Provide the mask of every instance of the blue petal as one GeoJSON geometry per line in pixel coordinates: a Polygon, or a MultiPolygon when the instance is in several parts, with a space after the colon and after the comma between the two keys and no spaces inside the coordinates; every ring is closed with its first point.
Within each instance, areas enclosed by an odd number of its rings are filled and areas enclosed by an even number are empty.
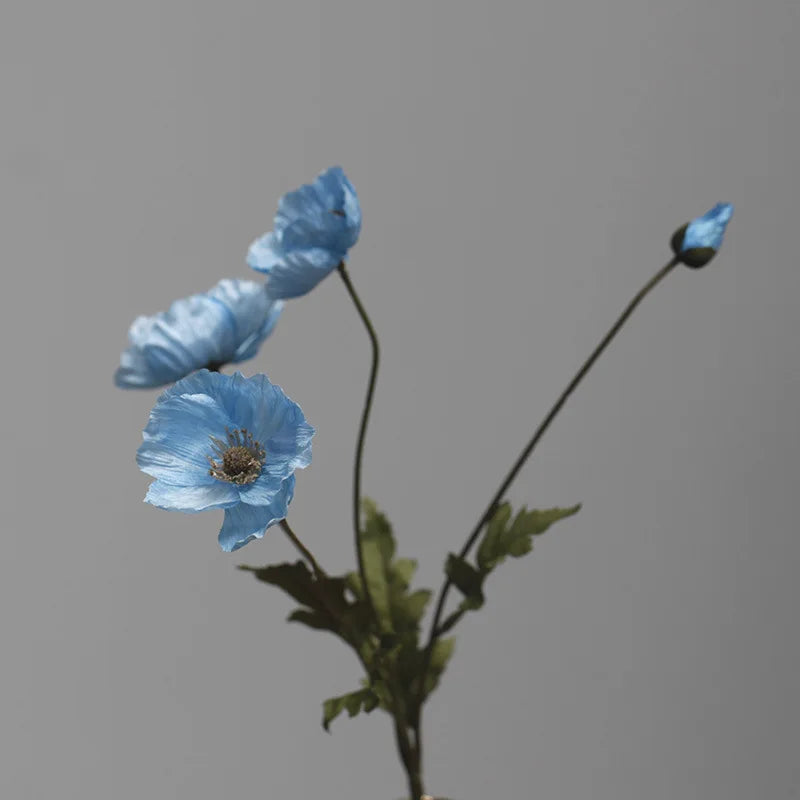
{"type": "Polygon", "coordinates": [[[300,219],[310,217],[321,221],[326,215],[335,216],[330,213],[331,209],[324,206],[317,192],[313,186],[307,184],[294,191],[285,194],[280,198],[278,210],[274,219],[274,227],[277,235],[282,239],[282,234],[287,226],[300,219]]]}
{"type": "Polygon", "coordinates": [[[135,347],[130,347],[121,354],[120,365],[114,374],[114,383],[121,388],[150,388],[162,385],[169,380],[151,369],[142,351],[135,347]]]}
{"type": "Polygon", "coordinates": [[[153,372],[172,381],[199,367],[219,360],[231,335],[229,314],[204,295],[196,295],[175,302],[167,312],[142,320],[141,324],[131,328],[132,340],[136,340],[153,372]]]}
{"type": "Polygon", "coordinates": [[[240,501],[249,505],[267,506],[271,504],[276,496],[281,490],[283,484],[286,479],[291,473],[277,477],[263,471],[256,481],[250,484],[237,487],[240,501]]]}
{"type": "Polygon", "coordinates": [[[313,185],[320,203],[323,207],[334,208],[340,208],[340,204],[343,202],[345,191],[345,186],[349,187],[353,194],[355,193],[351,185],[340,166],[333,166],[323,172],[318,176],[313,185]]]}
{"type": "Polygon", "coordinates": [[[216,480],[212,484],[199,486],[175,486],[160,480],[156,480],[149,486],[145,501],[157,507],[167,510],[175,510],[190,513],[194,513],[215,508],[226,508],[239,503],[239,493],[234,485],[216,480]]]}
{"type": "Polygon", "coordinates": [[[268,289],[273,297],[283,299],[299,296],[308,292],[346,258],[348,250],[358,241],[361,225],[361,211],[355,190],[340,167],[332,167],[319,175],[315,181],[281,197],[274,221],[274,230],[254,242],[248,251],[247,262],[252,268],[270,275],[268,289]]]}
{"type": "Polygon", "coordinates": [[[249,379],[248,385],[256,398],[248,428],[268,452],[264,471],[269,471],[270,463],[277,458],[291,461],[290,472],[299,467],[306,467],[310,461],[310,442],[316,430],[307,422],[299,405],[286,396],[281,387],[272,384],[265,375],[256,375],[249,379]]]}
{"type": "Polygon", "coordinates": [[[314,183],[282,198],[280,214],[276,218],[276,232],[282,250],[286,253],[296,249],[321,248],[336,252],[340,261],[357,241],[361,224],[361,211],[355,191],[340,167],[333,167],[321,174],[314,183]]]}
{"type": "Polygon", "coordinates": [[[247,255],[246,262],[252,269],[269,274],[272,270],[283,259],[283,253],[275,234],[270,232],[255,240],[251,245],[247,255]]]}
{"type": "Polygon", "coordinates": [[[174,398],[189,395],[206,395],[217,403],[228,422],[229,428],[246,428],[253,433],[253,422],[255,410],[259,402],[259,394],[262,388],[262,379],[271,386],[266,376],[260,375],[250,379],[246,378],[238,371],[230,375],[202,369],[186,377],[164,390],[157,401],[157,405],[168,402],[174,398]]]}
{"type": "Polygon", "coordinates": [[[288,506],[293,496],[295,480],[293,475],[284,482],[280,490],[274,497],[268,506],[255,506],[242,503],[236,506],[226,509],[223,524],[218,537],[220,546],[223,551],[231,552],[240,548],[255,538],[262,538],[267,528],[285,518],[288,511],[288,506]]]}
{"type": "Polygon", "coordinates": [[[283,309],[283,303],[274,299],[268,294],[264,285],[253,281],[224,279],[207,293],[211,299],[221,303],[230,313],[233,336],[233,346],[226,349],[224,356],[225,362],[239,362],[255,355],[261,343],[272,331],[283,309]]]}
{"type": "Polygon", "coordinates": [[[271,295],[277,298],[284,299],[300,296],[308,292],[313,288],[334,269],[343,258],[343,254],[319,248],[300,250],[285,254],[281,262],[273,266],[268,282],[268,289],[271,295]]]}
{"type": "Polygon", "coordinates": [[[343,225],[344,235],[337,245],[346,251],[356,243],[360,232],[361,222],[361,210],[355,189],[344,173],[341,167],[337,166],[328,169],[319,176],[314,184],[322,205],[343,212],[343,217],[336,216],[343,225]]]}
{"type": "Polygon", "coordinates": [[[114,378],[117,385],[124,388],[159,386],[178,380],[193,371],[211,365],[243,360],[254,356],[261,342],[271,333],[282,309],[281,303],[267,295],[263,285],[255,282],[225,279],[207,292],[176,301],[169,310],[150,317],[138,317],[129,331],[130,347],[123,353],[114,378]]]}
{"type": "Polygon", "coordinates": [[[175,486],[205,486],[219,482],[209,474],[208,456],[213,454],[210,435],[225,440],[226,430],[238,427],[219,402],[206,394],[170,394],[165,392],[151,411],[149,422],[143,434],[144,440],[137,453],[137,462],[142,471],[175,486]]]}
{"type": "Polygon", "coordinates": [[[248,359],[254,356],[263,340],[269,336],[276,324],[282,312],[284,304],[282,301],[274,300],[267,314],[262,323],[261,327],[240,343],[233,355],[229,360],[230,363],[237,363],[248,359]]]}
{"type": "Polygon", "coordinates": [[[314,428],[307,423],[300,407],[292,403],[292,407],[286,407],[284,413],[273,418],[272,430],[269,436],[264,438],[269,456],[264,466],[264,472],[269,475],[283,478],[300,468],[304,468],[311,463],[312,449],[311,440],[315,432],[314,428]]]}
{"type": "Polygon", "coordinates": [[[711,248],[718,251],[722,243],[726,227],[733,214],[733,204],[719,203],[704,215],[693,220],[687,227],[681,249],[682,253],[693,248],[711,248]]]}
{"type": "Polygon", "coordinates": [[[265,449],[266,457],[261,476],[252,484],[236,487],[239,499],[250,505],[270,505],[281,485],[296,469],[308,466],[311,460],[311,441],[315,429],[306,421],[301,409],[264,375],[245,378],[239,372],[229,375],[202,370],[181,380],[162,394],[153,410],[138,456],[140,467],[146,472],[173,486],[195,486],[214,485],[220,482],[208,474],[207,456],[212,454],[210,435],[225,440],[226,429],[246,428],[265,449]]]}

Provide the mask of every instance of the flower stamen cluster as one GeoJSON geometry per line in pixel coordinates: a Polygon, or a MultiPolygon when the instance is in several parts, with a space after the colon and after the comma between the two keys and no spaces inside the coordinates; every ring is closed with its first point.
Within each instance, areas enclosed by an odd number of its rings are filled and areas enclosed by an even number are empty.
{"type": "Polygon", "coordinates": [[[266,456],[266,451],[247,429],[240,428],[232,430],[226,429],[227,443],[214,436],[210,436],[215,455],[220,459],[221,463],[217,461],[211,456],[206,457],[210,465],[209,474],[218,480],[239,485],[245,485],[254,482],[260,475],[266,456]]]}

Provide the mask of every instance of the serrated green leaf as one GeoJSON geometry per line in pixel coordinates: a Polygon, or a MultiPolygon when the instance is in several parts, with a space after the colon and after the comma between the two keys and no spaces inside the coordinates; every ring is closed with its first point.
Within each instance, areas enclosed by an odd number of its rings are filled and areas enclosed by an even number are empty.
{"type": "Polygon", "coordinates": [[[348,587],[346,577],[314,576],[304,562],[295,562],[257,568],[242,566],[241,569],[252,572],[260,581],[279,587],[303,606],[290,614],[289,620],[300,622],[312,628],[332,632],[356,648],[360,646],[365,630],[366,610],[362,603],[350,601],[346,594],[348,587]]]}
{"type": "Polygon", "coordinates": [[[361,711],[368,713],[378,705],[379,699],[369,687],[361,689],[338,697],[329,698],[323,702],[323,716],[322,725],[327,732],[331,723],[345,709],[351,718],[355,716],[361,711]]]}
{"type": "Polygon", "coordinates": [[[488,523],[486,531],[479,545],[476,558],[479,569],[484,572],[490,571],[497,562],[497,555],[500,548],[498,542],[504,531],[511,516],[511,506],[508,502],[504,502],[499,507],[488,523]]]}
{"type": "Polygon", "coordinates": [[[545,532],[551,525],[560,520],[575,514],[581,509],[581,503],[574,506],[566,508],[555,507],[543,510],[532,509],[527,511],[525,506],[519,511],[511,527],[511,535],[515,537],[539,535],[545,532]]]}
{"type": "Polygon", "coordinates": [[[395,551],[395,544],[390,525],[387,518],[378,510],[376,504],[368,498],[364,498],[362,505],[364,519],[361,532],[361,550],[367,587],[378,621],[381,632],[388,632],[392,631],[392,624],[389,581],[391,561],[395,551]]]}
{"type": "Polygon", "coordinates": [[[506,502],[500,506],[488,525],[485,533],[479,545],[476,558],[479,570],[486,575],[508,556],[519,557],[531,551],[533,546],[532,537],[544,533],[554,522],[577,513],[581,504],[567,508],[555,508],[529,511],[523,506],[511,523],[511,505],[506,502]]]}

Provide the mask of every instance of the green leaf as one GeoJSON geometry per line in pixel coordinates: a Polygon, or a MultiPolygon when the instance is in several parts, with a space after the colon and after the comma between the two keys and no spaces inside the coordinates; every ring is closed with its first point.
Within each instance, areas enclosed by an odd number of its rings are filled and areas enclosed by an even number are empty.
{"type": "Polygon", "coordinates": [[[398,558],[392,563],[390,581],[403,589],[407,588],[416,570],[417,564],[416,560],[410,559],[398,558]]]}
{"type": "Polygon", "coordinates": [[[288,620],[300,622],[314,629],[327,630],[339,636],[348,643],[357,647],[364,634],[364,609],[360,603],[349,601],[345,593],[348,588],[346,578],[314,575],[303,561],[286,563],[258,568],[240,565],[241,570],[252,572],[258,580],[281,588],[303,606],[291,613],[288,620]]]}
{"type": "Polygon", "coordinates": [[[488,572],[495,566],[502,550],[500,539],[511,516],[511,505],[506,502],[499,506],[497,510],[488,523],[486,531],[479,545],[477,553],[477,562],[481,571],[488,572]]]}
{"type": "Polygon", "coordinates": [[[361,532],[361,550],[367,587],[382,632],[392,632],[392,623],[389,580],[391,561],[395,551],[395,544],[390,525],[387,518],[378,510],[376,504],[368,498],[362,500],[363,522],[361,532]]]}
{"type": "Polygon", "coordinates": [[[330,630],[329,618],[311,610],[301,608],[294,611],[288,616],[288,620],[302,623],[313,629],[324,630],[330,630]]]}
{"type": "Polygon", "coordinates": [[[457,588],[461,591],[465,598],[462,604],[466,609],[478,609],[484,604],[484,597],[482,587],[484,576],[464,559],[450,553],[447,558],[445,569],[446,574],[457,588]]]}
{"type": "MultiPolygon", "coordinates": [[[[409,587],[418,563],[414,559],[395,558],[395,543],[389,521],[378,509],[375,502],[365,497],[362,504],[364,519],[362,538],[362,550],[369,591],[379,622],[379,630],[385,641],[391,641],[384,635],[394,633],[400,634],[418,631],[421,619],[432,594],[429,590],[417,590],[409,593],[409,587]]],[[[348,586],[356,597],[363,599],[363,592],[359,575],[350,573],[347,577],[348,586]]]]}
{"type": "Polygon", "coordinates": [[[323,716],[322,725],[327,732],[331,723],[342,711],[346,710],[351,718],[355,716],[361,711],[368,713],[374,709],[379,703],[379,699],[369,687],[365,688],[340,696],[327,699],[323,703],[323,716]]]}
{"type": "Polygon", "coordinates": [[[395,626],[399,632],[414,631],[419,630],[419,625],[432,594],[431,590],[421,589],[409,594],[400,595],[392,598],[392,609],[395,626]]]}
{"type": "Polygon", "coordinates": [[[489,522],[477,549],[476,558],[477,568],[465,560],[450,553],[445,566],[445,572],[464,597],[457,609],[446,617],[437,629],[438,636],[452,629],[467,611],[479,609],[485,602],[483,587],[487,575],[508,556],[519,557],[531,551],[533,545],[532,538],[546,531],[554,522],[577,513],[580,508],[580,504],[567,508],[556,508],[528,511],[524,506],[512,520],[512,510],[509,502],[504,502],[499,507],[489,522]]]}
{"type": "Polygon", "coordinates": [[[524,506],[518,513],[511,527],[511,532],[513,536],[534,535],[539,535],[545,532],[551,525],[560,520],[575,514],[580,510],[582,504],[577,504],[571,507],[565,508],[556,507],[543,510],[532,509],[528,512],[524,506]]]}
{"type": "Polygon", "coordinates": [[[318,596],[313,587],[313,575],[304,561],[298,561],[294,563],[286,563],[258,568],[240,564],[239,569],[252,572],[258,580],[279,587],[301,604],[314,608],[318,605],[318,596]]]}
{"type": "Polygon", "coordinates": [[[544,533],[551,525],[559,520],[573,515],[580,510],[580,504],[567,508],[554,508],[542,510],[528,510],[523,506],[511,523],[511,505],[506,502],[500,505],[488,525],[485,533],[479,545],[476,558],[479,570],[486,575],[508,556],[519,557],[531,551],[533,546],[532,537],[544,533]]]}
{"type": "Polygon", "coordinates": [[[445,639],[438,639],[433,648],[431,656],[430,667],[425,682],[425,696],[429,695],[437,686],[440,678],[444,671],[449,660],[453,653],[455,645],[455,637],[450,637],[445,639]]]}

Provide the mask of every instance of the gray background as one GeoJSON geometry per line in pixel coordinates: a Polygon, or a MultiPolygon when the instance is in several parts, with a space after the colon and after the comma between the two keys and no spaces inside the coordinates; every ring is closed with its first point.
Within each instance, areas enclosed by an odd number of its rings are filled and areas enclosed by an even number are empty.
{"type": "MultiPolygon", "coordinates": [[[[385,715],[337,721],[330,736],[319,727],[321,699],[357,687],[358,665],[335,640],[284,623],[290,602],[233,568],[295,557],[278,530],[232,557],[217,551],[220,514],[172,515],[141,503],[148,482],[133,460],[155,392],[116,391],[111,380],[131,320],[228,276],[251,277],[243,261],[250,240],[269,229],[279,195],[340,162],[358,189],[364,212],[363,236],[351,255],[351,273],[381,332],[385,358],[367,451],[365,487],[394,520],[402,554],[420,558],[418,585],[438,585],[443,554],[459,545],[530,431],[626,301],[667,258],[672,230],[720,200],[737,204],[722,253],[707,270],[675,272],[645,304],[566,409],[510,493],[514,503],[586,505],[538,542],[535,555],[504,567],[489,586],[489,606],[462,626],[454,662],[426,715],[426,787],[455,798],[725,799],[800,797],[797,604],[798,370],[798,98],[800,9],[794,0],[579,0],[575,2],[237,2],[5,2],[0,27],[3,366],[0,744],[2,798],[397,798],[406,789],[385,715]]],[[[318,431],[313,467],[300,475],[291,521],[330,570],[351,568],[348,473],[368,363],[367,339],[335,275],[292,304],[247,372],[265,371],[300,403],[318,431]]]]}

